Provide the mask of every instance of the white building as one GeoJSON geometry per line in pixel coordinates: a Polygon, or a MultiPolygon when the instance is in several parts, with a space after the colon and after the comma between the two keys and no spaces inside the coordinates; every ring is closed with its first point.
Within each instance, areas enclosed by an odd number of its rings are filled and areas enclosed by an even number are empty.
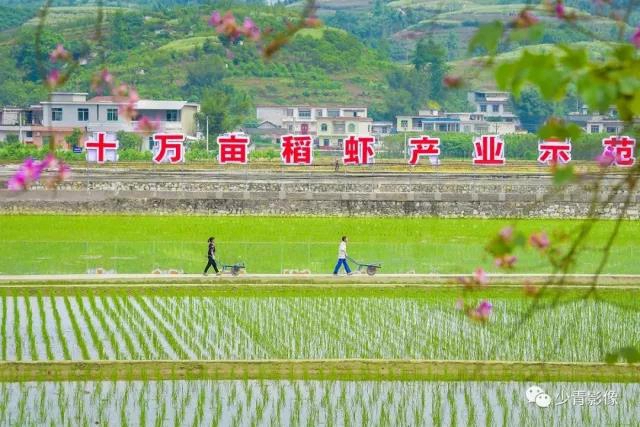
{"type": "Polygon", "coordinates": [[[303,135],[310,135],[314,137],[315,144],[321,147],[332,147],[339,146],[348,135],[355,134],[362,136],[371,136],[373,120],[367,117],[368,111],[367,107],[349,106],[257,106],[256,113],[259,126],[276,126],[288,133],[303,135]]]}
{"type": "Polygon", "coordinates": [[[599,133],[616,134],[618,135],[624,132],[625,124],[622,120],[619,119],[617,110],[615,107],[611,107],[605,114],[594,114],[590,113],[587,106],[583,106],[581,111],[570,113],[566,118],[566,120],[580,126],[586,133],[593,134],[599,133]]]}
{"type": "Polygon", "coordinates": [[[46,144],[53,139],[57,146],[68,148],[64,138],[78,128],[85,136],[98,132],[116,133],[120,131],[137,132],[138,118],[145,116],[158,123],[158,132],[171,132],[182,133],[191,138],[195,138],[197,131],[196,115],[201,108],[198,104],[181,101],[166,101],[140,100],[135,105],[138,116],[130,120],[122,116],[121,109],[127,102],[126,98],[103,96],[88,99],[88,93],[53,93],[50,100],[41,102],[28,109],[21,109],[20,114],[23,118],[22,127],[15,125],[11,132],[24,134],[21,141],[39,146],[46,144]]]}
{"type": "Polygon", "coordinates": [[[454,132],[475,133],[510,134],[520,132],[520,124],[516,115],[509,111],[509,94],[505,92],[493,92],[475,91],[468,94],[468,98],[475,111],[471,112],[457,112],[449,113],[436,110],[420,110],[417,115],[401,116],[396,116],[396,128],[398,132],[454,132]]]}

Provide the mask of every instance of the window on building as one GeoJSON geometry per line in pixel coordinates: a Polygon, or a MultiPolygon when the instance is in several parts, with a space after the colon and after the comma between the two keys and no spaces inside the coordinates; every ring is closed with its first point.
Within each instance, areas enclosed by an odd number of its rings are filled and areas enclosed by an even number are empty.
{"type": "Polygon", "coordinates": [[[118,109],[114,108],[111,108],[107,109],[107,121],[118,121],[118,109]]]}
{"type": "Polygon", "coordinates": [[[358,115],[357,111],[353,111],[353,117],[358,117],[358,115]]]}
{"type": "Polygon", "coordinates": [[[87,108],[78,108],[78,121],[83,122],[85,122],[89,120],[89,109],[87,108]]]}
{"type": "Polygon", "coordinates": [[[607,127],[606,130],[607,133],[617,133],[617,128],[615,127],[607,127]]]}
{"type": "Polygon", "coordinates": [[[500,106],[498,105],[492,105],[492,111],[495,112],[499,112],[500,110],[500,106]]]}
{"type": "Polygon", "coordinates": [[[487,112],[487,106],[485,105],[481,105],[480,107],[480,111],[483,112],[487,112]]]}
{"type": "Polygon", "coordinates": [[[328,125],[326,123],[322,123],[324,124],[321,124],[321,131],[326,132],[328,131],[328,125]]]}
{"type": "Polygon", "coordinates": [[[591,131],[589,132],[594,133],[598,133],[600,132],[600,128],[599,125],[592,125],[591,127],[591,131]]]}
{"type": "Polygon", "coordinates": [[[316,117],[323,117],[323,110],[321,109],[316,109],[316,117]]]}
{"type": "Polygon", "coordinates": [[[52,108],[52,118],[51,116],[52,121],[62,121],[63,119],[63,112],[62,108],[52,108]]]}
{"type": "Polygon", "coordinates": [[[323,145],[325,146],[329,146],[330,142],[330,140],[328,139],[324,139],[323,141],[323,145]]]}
{"type": "Polygon", "coordinates": [[[289,132],[293,132],[293,125],[289,125],[289,132]]]}
{"type": "Polygon", "coordinates": [[[329,109],[327,112],[328,117],[335,118],[340,116],[340,113],[338,109],[329,109]]]}
{"type": "Polygon", "coordinates": [[[403,128],[407,128],[408,126],[408,120],[401,120],[401,122],[400,126],[403,128]]]}
{"type": "Polygon", "coordinates": [[[350,133],[354,133],[356,129],[356,128],[355,124],[351,123],[348,126],[348,132],[350,133]]]}
{"type": "Polygon", "coordinates": [[[299,117],[302,118],[311,118],[311,110],[309,109],[302,109],[300,110],[299,111],[299,117]]]}
{"type": "Polygon", "coordinates": [[[292,109],[287,109],[286,112],[286,116],[289,117],[293,117],[294,113],[294,110],[292,109]]]}
{"type": "Polygon", "coordinates": [[[32,138],[33,136],[33,132],[31,131],[26,131],[26,137],[28,138],[32,138]]]}
{"type": "Polygon", "coordinates": [[[166,113],[166,121],[169,122],[177,122],[178,120],[178,111],[176,110],[167,110],[166,113]]]}

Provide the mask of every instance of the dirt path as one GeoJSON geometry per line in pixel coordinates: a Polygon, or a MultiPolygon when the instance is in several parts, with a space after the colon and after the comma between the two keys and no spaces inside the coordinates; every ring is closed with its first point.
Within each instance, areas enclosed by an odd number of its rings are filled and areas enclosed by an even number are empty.
{"type": "Polygon", "coordinates": [[[568,381],[595,382],[636,382],[640,376],[640,365],[589,363],[562,363],[483,361],[394,360],[351,359],[335,360],[270,360],[248,361],[110,361],[80,362],[69,361],[51,362],[0,362],[0,381],[10,382],[37,381],[115,380],[198,379],[261,379],[284,380],[410,380],[433,381],[568,381]]]}

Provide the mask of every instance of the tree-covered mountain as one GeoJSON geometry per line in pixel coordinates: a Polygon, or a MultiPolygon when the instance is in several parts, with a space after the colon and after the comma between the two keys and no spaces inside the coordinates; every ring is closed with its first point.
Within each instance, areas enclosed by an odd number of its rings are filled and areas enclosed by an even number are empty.
{"type": "MultiPolygon", "coordinates": [[[[283,29],[286,20],[297,17],[299,2],[283,2],[270,6],[261,0],[233,1],[158,0],[154,1],[104,1],[104,23],[98,32],[96,28],[97,15],[95,3],[76,0],[54,0],[42,36],[44,53],[62,43],[83,64],[61,90],[90,91],[91,77],[106,67],[121,81],[135,85],[143,98],[181,98],[199,102],[226,111],[220,119],[221,127],[252,118],[252,106],[263,104],[338,103],[368,105],[375,119],[391,119],[394,115],[410,113],[434,103],[451,110],[465,109],[466,101],[463,91],[442,91],[442,77],[449,71],[468,67],[467,57],[483,52],[466,52],[467,41],[480,24],[497,19],[508,21],[524,5],[505,1],[470,0],[450,2],[419,0],[320,0],[318,14],[325,23],[323,28],[302,30],[274,59],[264,61],[253,43],[232,43],[218,36],[207,23],[211,11],[232,9],[240,20],[249,15],[262,28],[283,29]]],[[[38,8],[43,2],[0,0],[0,11],[7,12],[0,20],[0,105],[26,105],[46,97],[42,72],[51,66],[45,53],[38,59],[34,43],[38,8]]],[[[537,42],[580,41],[586,37],[551,24],[537,42]]],[[[608,19],[594,18],[585,22],[605,37],[617,37],[618,31],[608,19]]],[[[532,42],[510,42],[499,47],[505,55],[532,42]]],[[[584,8],[579,11],[586,15],[594,6],[589,2],[566,2],[584,8]]],[[[479,75],[470,84],[477,87],[490,84],[479,75]]]]}

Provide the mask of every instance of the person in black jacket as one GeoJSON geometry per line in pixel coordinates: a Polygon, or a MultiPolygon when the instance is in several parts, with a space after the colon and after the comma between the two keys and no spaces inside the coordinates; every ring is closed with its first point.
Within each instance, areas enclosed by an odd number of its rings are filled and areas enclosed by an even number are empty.
{"type": "Polygon", "coordinates": [[[211,236],[208,240],[208,262],[204,272],[205,277],[210,267],[213,267],[216,274],[220,274],[215,259],[215,238],[211,236]]]}

